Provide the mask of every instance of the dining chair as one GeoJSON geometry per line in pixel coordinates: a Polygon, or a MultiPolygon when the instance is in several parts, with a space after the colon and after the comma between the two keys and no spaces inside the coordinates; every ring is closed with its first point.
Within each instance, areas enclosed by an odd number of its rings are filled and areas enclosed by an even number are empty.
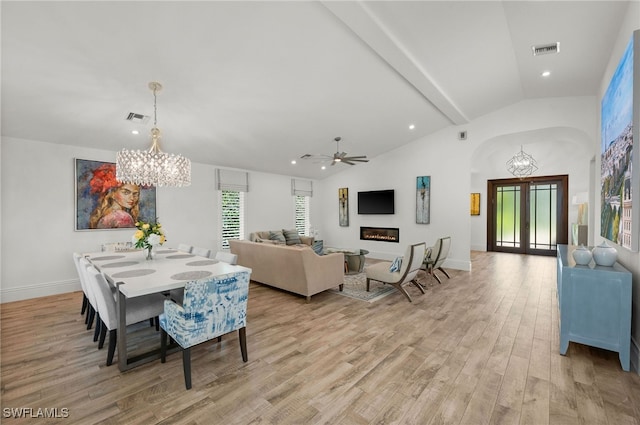
{"type": "Polygon", "coordinates": [[[180,243],[177,249],[182,252],[189,253],[191,253],[193,248],[191,245],[180,243]]]}
{"type": "MultiPolygon", "coordinates": [[[[109,332],[109,341],[106,365],[109,366],[112,364],[117,342],[117,329],[118,325],[117,310],[117,306],[115,296],[117,291],[116,287],[108,282],[102,273],[101,273],[92,265],[90,263],[87,269],[88,280],[94,291],[100,320],[95,326],[100,328],[99,349],[103,348],[107,331],[109,332]]],[[[134,297],[129,300],[126,305],[126,326],[151,319],[156,318],[164,311],[164,303],[165,297],[160,294],[145,295],[147,296],[134,297]]]]}
{"type": "Polygon", "coordinates": [[[240,348],[243,361],[248,362],[246,339],[246,330],[247,304],[250,274],[246,271],[236,274],[189,282],[185,285],[184,296],[184,301],[182,306],[170,300],[166,300],[164,304],[164,313],[160,316],[161,336],[161,362],[166,363],[167,337],[171,337],[181,347],[183,356],[183,368],[186,390],[190,389],[192,385],[191,378],[191,347],[215,338],[221,339],[222,335],[238,330],[240,348]]]}
{"type": "Polygon", "coordinates": [[[229,252],[222,251],[218,251],[217,253],[216,251],[215,259],[232,265],[236,265],[237,263],[237,255],[229,252]]]}
{"type": "Polygon", "coordinates": [[[403,286],[404,285],[410,283],[419,288],[422,293],[425,293],[423,287],[416,281],[416,277],[420,269],[423,262],[426,249],[426,243],[422,243],[415,244],[407,246],[404,257],[399,257],[393,262],[381,262],[370,265],[365,268],[366,278],[366,290],[369,291],[370,287],[370,281],[373,280],[392,285],[395,287],[412,303],[412,299],[403,286]],[[401,262],[396,271],[396,264],[401,262]]]}
{"type": "Polygon", "coordinates": [[[440,271],[448,278],[451,278],[447,272],[442,266],[448,255],[451,243],[451,237],[447,237],[439,238],[425,257],[422,267],[422,269],[427,271],[432,276],[441,284],[442,283],[439,277],[434,273],[436,269],[440,271]]]}
{"type": "MultiPolygon", "coordinates": [[[[87,325],[86,329],[89,330],[93,327],[93,323],[97,315],[98,315],[95,294],[92,286],[89,281],[87,273],[87,267],[91,266],[91,264],[86,258],[82,257],[79,259],[80,269],[79,273],[84,275],[85,284],[87,292],[88,304],[87,318],[85,322],[87,325]]],[[[99,327],[94,334],[94,342],[97,341],[99,333],[99,327]]],[[[95,321],[99,323],[99,320],[95,321]]]]}
{"type": "Polygon", "coordinates": [[[79,279],[82,291],[83,291],[83,296],[81,310],[81,315],[87,314],[85,321],[86,325],[88,318],[88,309],[89,301],[88,301],[86,285],[85,274],[81,271],[80,260],[82,257],[79,253],[73,252],[73,258],[79,279]]]}
{"type": "Polygon", "coordinates": [[[209,258],[211,254],[211,250],[209,249],[197,247],[193,247],[191,253],[199,256],[209,258]]]}

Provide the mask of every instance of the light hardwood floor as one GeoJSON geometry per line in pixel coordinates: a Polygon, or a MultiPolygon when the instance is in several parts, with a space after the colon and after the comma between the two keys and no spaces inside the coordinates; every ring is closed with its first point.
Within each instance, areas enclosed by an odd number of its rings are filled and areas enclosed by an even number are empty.
{"type": "MultiPolygon", "coordinates": [[[[67,419],[0,419],[3,424],[33,423],[194,424],[317,424],[640,424],[640,375],[622,372],[616,353],[571,343],[567,356],[558,355],[558,317],[556,295],[555,258],[473,252],[473,272],[451,271],[452,278],[440,285],[431,278],[422,276],[429,289],[425,295],[408,286],[414,302],[410,303],[397,292],[371,304],[327,292],[312,297],[312,301],[253,283],[250,289],[247,330],[249,363],[242,362],[236,334],[225,336],[222,342],[205,343],[192,350],[193,390],[185,391],[180,353],[171,354],[165,364],[154,362],[121,374],[116,365],[105,367],[106,349],[98,351],[80,313],[80,292],[1,305],[1,408],[63,408],[70,412],[67,419]]],[[[160,336],[147,326],[139,329],[138,343],[143,344],[148,333],[158,343],[160,336]]]]}

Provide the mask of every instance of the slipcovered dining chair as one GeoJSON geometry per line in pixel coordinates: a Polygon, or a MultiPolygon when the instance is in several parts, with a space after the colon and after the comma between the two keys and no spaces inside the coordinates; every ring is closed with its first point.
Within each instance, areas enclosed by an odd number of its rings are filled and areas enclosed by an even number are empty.
{"type": "Polygon", "coordinates": [[[411,283],[418,288],[424,294],[424,289],[415,279],[424,259],[426,248],[426,243],[419,243],[407,246],[404,257],[399,257],[393,262],[381,262],[373,264],[365,268],[366,278],[366,290],[369,291],[370,287],[370,281],[373,280],[392,285],[395,287],[412,303],[412,299],[403,286],[406,284],[411,283]]]}
{"type": "Polygon", "coordinates": [[[193,247],[191,253],[199,256],[209,258],[211,254],[211,250],[209,249],[197,247],[193,247]]]}
{"type": "Polygon", "coordinates": [[[218,251],[215,256],[215,259],[232,265],[236,265],[237,263],[237,255],[229,252],[222,251],[218,251]]]}
{"type": "Polygon", "coordinates": [[[181,243],[181,244],[178,245],[177,249],[182,252],[189,253],[191,253],[193,248],[191,245],[189,245],[181,243]]]}
{"type": "Polygon", "coordinates": [[[246,341],[246,315],[250,272],[241,272],[225,276],[189,282],[185,285],[184,294],[184,301],[182,306],[170,300],[166,300],[164,314],[160,315],[161,337],[161,363],[166,362],[167,336],[171,337],[182,348],[185,385],[187,390],[191,388],[191,363],[190,348],[206,341],[216,338],[220,341],[222,335],[238,330],[241,353],[244,362],[248,361],[246,341]]]}
{"type": "Polygon", "coordinates": [[[89,302],[87,294],[85,274],[82,270],[80,264],[80,260],[82,257],[79,253],[73,252],[73,258],[79,279],[80,284],[83,292],[83,296],[81,310],[81,314],[84,315],[86,311],[87,315],[85,321],[85,325],[88,321],[88,310],[89,302]]]}
{"type": "MultiPolygon", "coordinates": [[[[95,294],[92,286],[90,283],[89,278],[87,274],[87,269],[91,264],[86,258],[82,257],[79,260],[80,269],[78,273],[84,276],[85,286],[87,293],[88,304],[87,307],[87,317],[85,321],[87,325],[86,329],[90,330],[97,315],[98,315],[95,294]]],[[[97,341],[99,334],[99,328],[98,326],[94,334],[94,342],[97,341]]],[[[100,319],[96,319],[96,323],[98,323],[100,319]]]]}
{"type": "MultiPolygon", "coordinates": [[[[96,327],[100,329],[100,339],[98,347],[99,349],[103,348],[107,331],[109,331],[109,341],[106,365],[109,366],[112,364],[117,342],[117,332],[118,324],[116,299],[114,293],[117,288],[108,282],[102,273],[99,272],[93,265],[89,264],[87,268],[88,283],[92,288],[94,292],[100,320],[96,322],[96,327]]],[[[164,301],[166,298],[160,294],[151,294],[138,297],[134,297],[128,300],[126,306],[126,326],[158,317],[164,310],[164,301]]]]}
{"type": "Polygon", "coordinates": [[[430,250],[425,257],[422,268],[435,278],[440,284],[442,283],[439,276],[434,273],[436,269],[442,272],[448,279],[450,276],[442,266],[448,255],[451,243],[451,237],[444,237],[438,239],[435,244],[430,250]]]}

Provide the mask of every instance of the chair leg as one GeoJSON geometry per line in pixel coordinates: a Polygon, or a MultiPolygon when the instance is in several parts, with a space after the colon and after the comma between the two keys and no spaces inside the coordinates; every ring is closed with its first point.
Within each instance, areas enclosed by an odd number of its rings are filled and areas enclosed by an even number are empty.
{"type": "Polygon", "coordinates": [[[106,325],[103,323],[101,323],[101,328],[99,342],[98,349],[102,349],[104,345],[105,340],[107,331],[108,330],[106,325]]]}
{"type": "Polygon", "coordinates": [[[191,378],[191,369],[190,348],[184,348],[183,351],[183,368],[184,372],[185,384],[187,390],[191,389],[192,385],[191,378]]]}
{"type": "Polygon", "coordinates": [[[160,353],[161,363],[165,363],[166,361],[167,341],[167,335],[166,331],[162,328],[161,335],[161,344],[160,353]]]}
{"type": "Polygon", "coordinates": [[[92,327],[96,312],[94,308],[91,306],[89,306],[89,316],[87,324],[87,330],[90,330],[92,327]]]}
{"type": "Polygon", "coordinates": [[[155,323],[155,327],[156,331],[159,331],[160,327],[159,326],[159,317],[157,316],[156,315],[154,319],[155,323]]]}
{"type": "Polygon", "coordinates": [[[247,348],[246,337],[246,327],[243,327],[239,329],[239,339],[241,351],[243,362],[247,362],[248,360],[247,348]]]}
{"type": "Polygon", "coordinates": [[[425,291],[421,284],[416,280],[415,279],[410,282],[417,287],[423,293],[421,294],[425,294],[425,291]]]}
{"type": "Polygon", "coordinates": [[[152,327],[154,326],[154,318],[151,318],[149,319],[150,327],[152,327]]]}
{"type": "Polygon", "coordinates": [[[445,276],[450,279],[450,275],[448,274],[446,270],[441,267],[439,267],[438,270],[440,270],[443,274],[444,272],[445,276]]]}
{"type": "Polygon", "coordinates": [[[344,284],[339,284],[339,291],[343,292],[341,291],[343,291],[344,284]]]}
{"type": "Polygon", "coordinates": [[[217,338],[217,342],[221,342],[222,340],[222,336],[218,336],[217,338]]]}
{"type": "Polygon", "coordinates": [[[109,342],[107,358],[107,366],[109,366],[113,363],[113,359],[117,342],[117,329],[114,329],[109,331],[109,342]]]}
{"type": "Polygon", "coordinates": [[[84,293],[83,294],[83,298],[82,303],[81,314],[82,316],[85,312],[87,308],[88,303],[88,299],[84,293]]]}
{"type": "Polygon", "coordinates": [[[370,290],[370,278],[367,277],[366,280],[366,291],[369,292],[370,290]]]}
{"type": "Polygon", "coordinates": [[[405,295],[409,302],[412,302],[412,300],[409,294],[408,293],[401,284],[391,284],[395,287],[403,294],[405,295]]]}
{"type": "Polygon", "coordinates": [[[100,318],[99,312],[96,313],[95,322],[96,324],[93,338],[93,342],[99,341],[98,340],[100,334],[102,322],[100,318]]]}

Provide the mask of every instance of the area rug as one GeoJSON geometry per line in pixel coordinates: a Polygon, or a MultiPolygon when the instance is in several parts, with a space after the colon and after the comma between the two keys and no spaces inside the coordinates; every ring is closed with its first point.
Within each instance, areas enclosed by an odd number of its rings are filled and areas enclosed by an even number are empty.
{"type": "Polygon", "coordinates": [[[331,289],[330,291],[337,294],[362,301],[370,302],[374,302],[388,295],[396,290],[393,286],[374,281],[370,281],[370,292],[366,291],[366,273],[357,273],[359,274],[345,275],[344,280],[343,291],[339,291],[338,289],[331,289]]]}

